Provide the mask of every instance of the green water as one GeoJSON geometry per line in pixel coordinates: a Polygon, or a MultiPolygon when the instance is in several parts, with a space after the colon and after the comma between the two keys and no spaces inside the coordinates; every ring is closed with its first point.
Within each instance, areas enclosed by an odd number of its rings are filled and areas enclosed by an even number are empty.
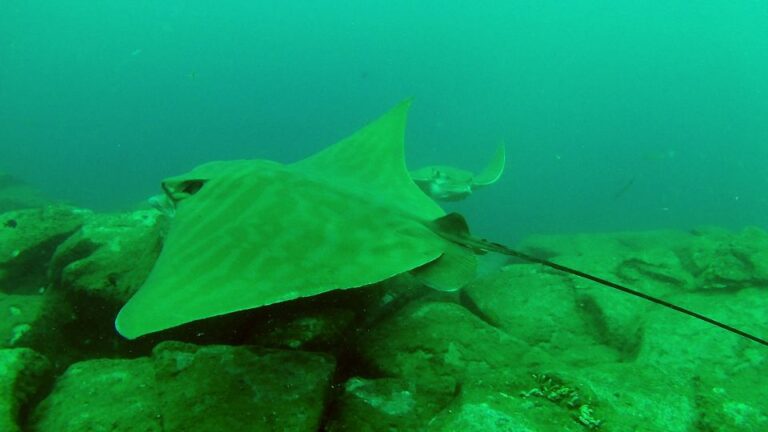
{"type": "Polygon", "coordinates": [[[32,182],[52,195],[100,210],[130,208],[158,191],[158,180],[209,160],[258,157],[284,161],[300,159],[346,135],[405,97],[416,96],[406,149],[412,166],[441,162],[479,170],[501,139],[509,146],[509,167],[501,182],[459,207],[479,231],[511,240],[527,233],[696,226],[702,224],[765,226],[768,149],[768,6],[763,2],[608,1],[422,2],[290,1],[286,2],[116,1],[102,2],[4,1],[0,18],[0,167],[32,182]]]}

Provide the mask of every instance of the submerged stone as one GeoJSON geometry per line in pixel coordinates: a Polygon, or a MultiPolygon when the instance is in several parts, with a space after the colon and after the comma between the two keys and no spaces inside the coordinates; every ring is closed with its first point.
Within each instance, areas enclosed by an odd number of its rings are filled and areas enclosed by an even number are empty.
{"type": "Polygon", "coordinates": [[[518,339],[486,323],[458,304],[442,302],[417,302],[407,306],[375,327],[358,342],[362,358],[377,371],[386,376],[400,377],[418,381],[422,379],[431,380],[435,377],[451,376],[460,381],[467,379],[479,379],[484,376],[492,375],[499,379],[505,372],[520,364],[529,347],[518,339]]]}
{"type": "Polygon", "coordinates": [[[325,429],[330,432],[350,431],[363,432],[375,432],[385,430],[400,430],[404,431],[421,430],[455,397],[458,390],[457,383],[451,378],[437,379],[433,382],[422,381],[418,383],[406,379],[390,378],[368,379],[360,377],[352,377],[344,385],[344,390],[335,403],[332,417],[325,429]]]}
{"type": "Polygon", "coordinates": [[[328,400],[331,380],[335,367],[335,361],[326,355],[294,351],[254,349],[249,347],[209,346],[202,347],[174,342],[165,342],[154,349],[153,359],[165,432],[240,430],[272,430],[317,431],[328,400]]]}
{"type": "Polygon", "coordinates": [[[168,432],[240,430],[272,430],[317,431],[325,408],[335,364],[328,356],[303,352],[254,349],[250,347],[210,346],[203,347],[175,342],[165,342],[156,347],[153,356],[129,360],[90,360],[74,364],[58,379],[51,393],[34,411],[29,429],[38,432],[77,432],[90,430],[168,432]]]}
{"type": "Polygon", "coordinates": [[[51,366],[46,358],[30,349],[23,348],[15,349],[0,349],[0,430],[6,432],[14,432],[21,431],[19,415],[23,408],[48,381],[50,377],[51,366]]]}
{"type": "Polygon", "coordinates": [[[80,227],[91,212],[67,206],[49,206],[44,208],[14,211],[0,214],[0,292],[15,293],[37,293],[42,288],[48,285],[48,267],[55,248],[80,227]]]}
{"type": "Polygon", "coordinates": [[[97,431],[130,432],[136,431],[149,432],[159,432],[163,431],[155,384],[152,360],[145,358],[132,360],[95,359],[72,364],[57,380],[51,394],[35,408],[30,421],[29,430],[37,432],[66,432],[97,431]]]}

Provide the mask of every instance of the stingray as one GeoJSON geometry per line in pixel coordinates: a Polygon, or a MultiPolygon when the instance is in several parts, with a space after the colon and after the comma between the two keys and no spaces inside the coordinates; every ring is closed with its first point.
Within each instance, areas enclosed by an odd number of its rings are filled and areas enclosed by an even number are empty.
{"type": "Polygon", "coordinates": [[[161,185],[175,212],[161,254],[143,285],[119,312],[115,323],[118,333],[131,339],[198,320],[343,289],[363,287],[409,272],[431,288],[447,291],[458,290],[474,278],[477,264],[476,255],[491,252],[517,257],[608,286],[707,322],[767,346],[765,340],[673,304],[586,273],[510,249],[503,245],[471,236],[464,218],[455,213],[446,214],[410,177],[404,161],[404,133],[410,101],[405,101],[347,138],[301,161],[289,165],[267,160],[244,160],[209,162],[185,174],[164,180],[161,185]]]}
{"type": "Polygon", "coordinates": [[[424,167],[411,172],[411,176],[414,181],[426,194],[435,199],[443,201],[456,201],[464,199],[478,189],[495,183],[502,175],[505,165],[505,149],[502,143],[497,149],[492,159],[485,169],[476,175],[472,172],[450,166],[438,165],[424,167]]]}
{"type": "Polygon", "coordinates": [[[473,278],[476,263],[474,253],[435,233],[428,223],[445,215],[444,211],[418,188],[410,178],[404,160],[404,133],[409,102],[403,102],[382,117],[345,139],[299,162],[288,165],[266,160],[241,160],[206,163],[185,174],[164,180],[162,186],[168,198],[175,205],[175,215],[160,256],[144,284],[121,310],[115,323],[120,334],[132,338],[210,317],[320,294],[328,291],[366,286],[411,271],[427,285],[440,290],[456,290],[473,278]]]}

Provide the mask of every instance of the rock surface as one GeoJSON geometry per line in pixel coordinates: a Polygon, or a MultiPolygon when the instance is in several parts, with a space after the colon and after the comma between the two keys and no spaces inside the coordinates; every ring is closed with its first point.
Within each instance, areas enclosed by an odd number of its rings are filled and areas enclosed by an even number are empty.
{"type": "Polygon", "coordinates": [[[89,219],[79,230],[58,246],[53,257],[52,273],[58,287],[73,293],[73,297],[93,297],[114,305],[123,304],[133,295],[146,278],[158,256],[162,245],[161,233],[166,222],[162,214],[154,210],[143,210],[130,213],[97,215],[89,219]]]}
{"type": "Polygon", "coordinates": [[[62,376],[58,378],[51,394],[37,406],[31,418],[30,427],[31,431],[52,432],[99,431],[106,430],[118,432],[141,431],[151,432],[162,431],[162,419],[155,387],[153,365],[150,359],[142,358],[133,360],[113,360],[103,359],[89,360],[71,365],[62,376]]]}
{"type": "Polygon", "coordinates": [[[317,354],[276,350],[253,350],[248,347],[211,346],[203,347],[172,342],[160,344],[154,351],[155,372],[165,432],[239,430],[271,430],[312,431],[318,430],[325,407],[335,366],[331,358],[317,354]]]}
{"type": "Polygon", "coordinates": [[[21,411],[46,383],[50,377],[51,367],[47,359],[34,351],[26,348],[19,348],[15,349],[0,349],[0,430],[6,432],[15,432],[20,431],[19,416],[21,411]]]}
{"type": "Polygon", "coordinates": [[[406,431],[421,430],[455,398],[458,388],[456,383],[452,378],[439,379],[432,382],[415,383],[409,380],[394,378],[367,379],[360,377],[351,377],[344,385],[344,392],[338,397],[332,418],[326,428],[330,432],[346,431],[375,432],[385,429],[406,431]]]}
{"type": "Polygon", "coordinates": [[[484,322],[460,305],[442,302],[417,302],[408,306],[374,328],[358,343],[363,360],[382,376],[406,378],[417,382],[422,379],[431,380],[435,377],[453,377],[460,381],[471,379],[475,380],[490,376],[500,380],[505,370],[520,363],[527,351],[527,345],[514,337],[484,322]]]}
{"type": "Polygon", "coordinates": [[[38,292],[48,284],[47,276],[50,259],[56,247],[80,227],[91,212],[64,206],[49,206],[44,208],[13,211],[0,214],[0,292],[26,294],[38,292]]]}
{"type": "Polygon", "coordinates": [[[335,361],[319,354],[273,350],[259,350],[248,347],[212,346],[203,347],[175,342],[165,342],[156,347],[153,356],[129,360],[91,360],[73,364],[57,381],[52,392],[34,411],[29,430],[41,432],[109,431],[162,431],[166,432],[240,430],[279,431],[317,431],[325,408],[335,361]]]}

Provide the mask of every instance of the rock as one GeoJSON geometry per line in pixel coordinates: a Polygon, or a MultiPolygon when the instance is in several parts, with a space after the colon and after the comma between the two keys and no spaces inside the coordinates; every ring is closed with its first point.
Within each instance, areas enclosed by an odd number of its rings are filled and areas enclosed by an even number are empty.
{"type": "Polygon", "coordinates": [[[695,275],[697,289],[704,290],[720,289],[731,290],[752,286],[759,286],[768,287],[768,233],[761,229],[754,227],[749,227],[735,235],[721,230],[696,230],[696,241],[681,250],[681,254],[689,271],[695,275]]]}
{"type": "Polygon", "coordinates": [[[461,394],[447,407],[421,428],[428,432],[451,432],[455,431],[478,432],[526,432],[547,431],[582,432],[586,429],[571,418],[569,413],[565,412],[555,404],[532,399],[527,399],[515,394],[496,391],[489,392],[486,388],[477,388],[470,385],[463,388],[461,394]]]}
{"type": "Polygon", "coordinates": [[[253,349],[246,347],[212,346],[201,347],[175,342],[165,342],[154,349],[155,368],[165,432],[239,430],[270,430],[315,431],[319,429],[336,363],[330,358],[320,354],[291,351],[253,349]]]}
{"type": "Polygon", "coordinates": [[[566,372],[566,380],[569,385],[588,395],[585,400],[592,412],[591,417],[600,422],[604,430],[637,430],[683,432],[694,430],[698,414],[695,404],[693,388],[688,377],[679,375],[672,371],[631,363],[617,363],[615,364],[601,364],[566,372]]]}
{"type": "Polygon", "coordinates": [[[22,347],[31,348],[47,357],[51,362],[56,371],[61,371],[75,359],[80,356],[62,335],[62,325],[71,319],[71,311],[67,302],[54,290],[49,289],[42,294],[31,294],[19,295],[0,293],[0,348],[22,347]]]}
{"type": "Polygon", "coordinates": [[[100,359],[84,361],[71,365],[62,376],[58,378],[52,391],[35,409],[30,419],[29,430],[36,432],[79,432],[83,431],[144,432],[164,431],[156,387],[152,360],[147,357],[133,360],[122,360],[100,359]]]}
{"type": "Polygon", "coordinates": [[[582,282],[567,275],[558,274],[539,265],[520,264],[507,266],[501,271],[479,280],[466,287],[463,292],[465,301],[472,309],[476,309],[490,322],[532,346],[538,346],[565,361],[574,362],[586,361],[590,363],[598,361],[612,361],[618,358],[618,354],[601,343],[607,336],[601,333],[603,329],[593,324],[593,305],[587,303],[576,288],[582,282]]]}
{"type": "Polygon", "coordinates": [[[29,429],[36,432],[101,431],[161,431],[166,432],[240,430],[268,430],[315,431],[319,428],[334,369],[334,361],[327,356],[303,352],[255,349],[251,347],[211,346],[203,347],[176,342],[165,342],[155,348],[153,356],[129,360],[90,360],[74,364],[58,379],[51,393],[34,411],[29,429]]]}
{"type": "Polygon", "coordinates": [[[438,379],[434,382],[425,382],[415,383],[408,380],[392,378],[370,379],[359,377],[352,377],[344,384],[344,391],[336,401],[332,417],[325,429],[330,432],[348,431],[363,432],[374,432],[388,430],[400,430],[404,431],[423,430],[435,415],[451,402],[457,391],[457,383],[451,378],[438,379]]]}
{"type": "MultiPolygon", "coordinates": [[[[233,342],[272,348],[327,352],[339,357],[349,350],[356,333],[363,332],[380,320],[390,315],[413,299],[434,293],[434,291],[420,284],[410,275],[404,274],[376,284],[357,289],[335,290],[315,296],[275,304],[249,311],[236,327],[242,328],[245,335],[233,342]]],[[[223,326],[211,321],[203,332],[210,335],[220,333],[223,326]]]]}
{"type": "Polygon", "coordinates": [[[699,413],[696,424],[696,430],[710,431],[757,432],[768,430],[768,401],[765,397],[765,389],[768,385],[765,370],[761,374],[747,373],[738,373],[730,376],[725,380],[720,380],[709,378],[696,377],[693,382],[697,392],[695,401],[699,413]]]}
{"type": "Polygon", "coordinates": [[[25,294],[38,292],[48,284],[47,276],[50,259],[56,247],[81,226],[90,213],[84,210],[63,206],[50,206],[43,208],[14,211],[0,214],[0,292],[25,294]]]}
{"type": "Polygon", "coordinates": [[[652,292],[656,295],[683,290],[693,289],[693,276],[683,267],[677,250],[689,246],[696,238],[688,233],[680,231],[649,231],[647,232],[625,232],[601,234],[589,234],[538,236],[533,236],[524,240],[520,248],[542,258],[550,259],[558,263],[613,281],[632,285],[635,289],[652,292]]]}
{"type": "Polygon", "coordinates": [[[29,346],[30,336],[36,331],[38,331],[38,322],[43,314],[44,304],[44,299],[42,295],[13,295],[0,293],[0,347],[29,346]]]}
{"type": "Polygon", "coordinates": [[[125,355],[129,351],[135,351],[134,355],[148,353],[151,346],[144,342],[129,342],[120,337],[114,329],[114,320],[120,308],[145,280],[153,265],[162,246],[160,232],[166,220],[154,209],[121,214],[93,215],[79,230],[58,246],[53,256],[50,273],[56,292],[61,293],[71,312],[59,328],[70,347],[70,352],[78,351],[79,358],[125,355]]]}
{"type": "Polygon", "coordinates": [[[298,313],[292,306],[296,304],[302,304],[306,302],[297,302],[279,309],[287,309],[286,313],[272,314],[268,317],[262,315],[260,319],[255,319],[248,339],[250,343],[277,348],[331,351],[338,347],[337,345],[349,331],[356,314],[353,310],[345,308],[329,307],[303,311],[303,313],[298,313]]]}
{"type": "MultiPolygon", "coordinates": [[[[681,373],[690,373],[705,368],[713,374],[723,378],[745,369],[768,371],[768,350],[763,346],[688,316],[664,309],[658,308],[650,311],[645,318],[645,327],[643,341],[637,357],[638,363],[657,367],[668,371],[675,370],[681,373]]],[[[759,336],[766,337],[765,330],[768,326],[768,319],[765,313],[768,308],[768,297],[763,288],[742,289],[735,293],[726,292],[716,293],[689,293],[679,295],[668,300],[675,303],[738,328],[753,332],[759,336]]]]}
{"type": "Polygon", "coordinates": [[[552,430],[577,432],[588,430],[622,431],[627,430],[669,431],[693,431],[699,414],[695,405],[693,389],[687,380],[654,368],[645,368],[623,363],[603,363],[590,367],[574,368],[562,365],[556,366],[556,372],[537,373],[530,375],[527,381],[510,382],[507,388],[498,387],[493,389],[470,382],[461,387],[461,392],[451,403],[420,429],[429,431],[544,431],[552,430]]]}
{"type": "Polygon", "coordinates": [[[48,381],[50,377],[50,365],[46,358],[30,349],[23,348],[15,349],[0,349],[0,430],[7,432],[15,432],[20,431],[19,418],[20,413],[26,405],[48,381]]]}
{"type": "Polygon", "coordinates": [[[53,258],[52,271],[57,285],[79,297],[92,297],[116,305],[122,305],[131,297],[145,280],[158,256],[162,245],[161,232],[164,228],[166,221],[162,214],[154,210],[142,210],[130,213],[98,215],[91,218],[81,228],[58,247],[53,258]]]}
{"type": "Polygon", "coordinates": [[[452,377],[459,381],[479,380],[492,375],[494,381],[503,381],[506,372],[519,367],[528,348],[526,344],[476,317],[460,305],[440,302],[417,302],[407,306],[375,327],[358,341],[360,356],[379,376],[398,377],[418,381],[424,378],[431,380],[435,377],[452,377]]]}

